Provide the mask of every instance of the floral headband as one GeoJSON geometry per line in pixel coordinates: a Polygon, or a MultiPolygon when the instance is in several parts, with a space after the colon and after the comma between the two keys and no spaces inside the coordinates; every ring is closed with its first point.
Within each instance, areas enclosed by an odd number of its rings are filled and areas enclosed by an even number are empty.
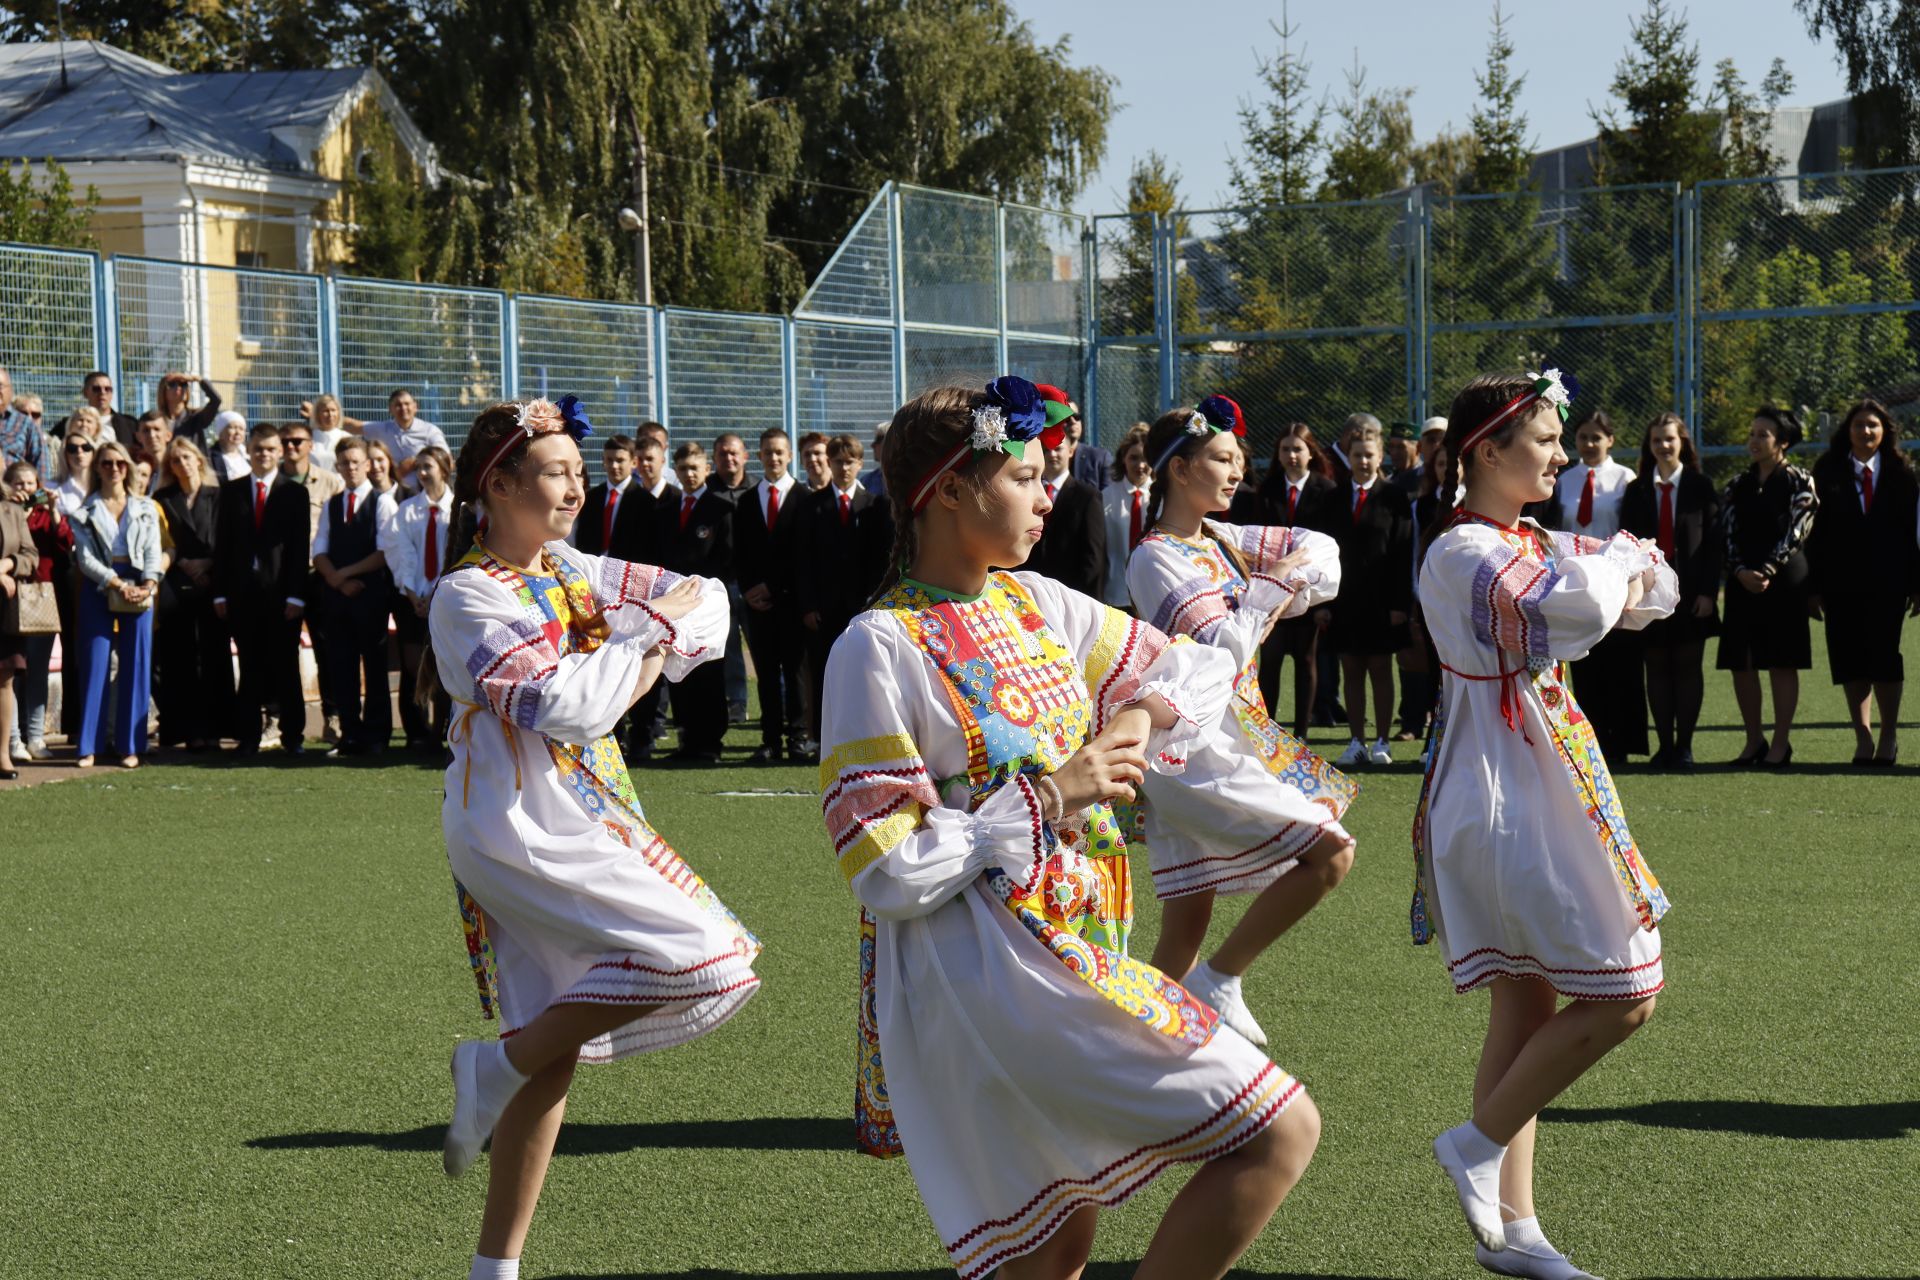
{"type": "Polygon", "coordinates": [[[523,403],[518,408],[516,420],[518,431],[504,436],[479,472],[475,492],[481,493],[490,474],[510,452],[521,444],[540,435],[563,431],[570,435],[576,442],[592,433],[592,426],[576,395],[569,394],[562,397],[557,404],[540,397],[523,403]]]}
{"type": "Polygon", "coordinates": [[[985,402],[971,411],[971,434],[952,449],[926,476],[912,494],[911,511],[917,514],[930,502],[937,480],[967,458],[1001,452],[1016,456],[1024,452],[1025,443],[1037,439],[1047,448],[1056,447],[1064,438],[1064,425],[1047,426],[1046,401],[1037,385],[1016,376],[1002,376],[985,387],[985,402]]]}
{"type": "Polygon", "coordinates": [[[1195,437],[1205,437],[1225,432],[1244,438],[1246,434],[1244,415],[1238,403],[1227,396],[1215,394],[1203,399],[1193,411],[1183,432],[1176,435],[1155,462],[1153,468],[1156,472],[1195,437]]]}
{"type": "Polygon", "coordinates": [[[1543,401],[1554,406],[1563,425],[1567,420],[1572,399],[1578,390],[1578,382],[1557,368],[1550,368],[1541,373],[1528,373],[1533,382],[1530,388],[1512,399],[1484,422],[1467,433],[1455,455],[1464,458],[1467,453],[1501,426],[1538,402],[1543,401]]]}

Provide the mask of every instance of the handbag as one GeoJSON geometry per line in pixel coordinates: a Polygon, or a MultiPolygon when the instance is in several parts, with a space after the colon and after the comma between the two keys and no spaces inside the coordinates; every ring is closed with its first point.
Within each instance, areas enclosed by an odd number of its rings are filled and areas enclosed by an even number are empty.
{"type": "Polygon", "coordinates": [[[157,593],[151,590],[144,599],[138,603],[130,603],[117,591],[109,590],[105,592],[110,612],[117,614],[139,614],[147,612],[153,608],[157,593]]]}
{"type": "Polygon", "coordinates": [[[54,583],[28,580],[16,583],[16,596],[10,603],[8,632],[20,635],[42,635],[57,634],[61,628],[54,583]]]}

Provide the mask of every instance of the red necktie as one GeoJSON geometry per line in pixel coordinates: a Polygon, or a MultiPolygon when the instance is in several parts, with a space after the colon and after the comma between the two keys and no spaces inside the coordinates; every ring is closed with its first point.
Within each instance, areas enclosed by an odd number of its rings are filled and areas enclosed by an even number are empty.
{"type": "Polygon", "coordinates": [[[1363,488],[1356,488],[1356,495],[1352,513],[1353,521],[1357,524],[1368,498],[1370,490],[1363,488]]]}
{"type": "Polygon", "coordinates": [[[1051,482],[1047,482],[1044,487],[1050,503],[1054,501],[1056,497],[1056,485],[1051,482]]]}
{"type": "Polygon", "coordinates": [[[688,496],[683,499],[683,505],[680,511],[678,525],[680,531],[684,532],[688,525],[696,500],[693,496],[688,496]]]}
{"type": "Polygon", "coordinates": [[[1288,526],[1294,525],[1300,490],[1299,486],[1289,484],[1288,489],[1288,500],[1286,522],[1288,526]]]}
{"type": "Polygon", "coordinates": [[[438,522],[439,507],[430,503],[428,521],[425,537],[425,578],[429,583],[436,579],[439,571],[438,522]]]}
{"type": "Polygon", "coordinates": [[[765,523],[770,532],[776,524],[780,507],[780,490],[776,487],[769,485],[765,518],[765,523]]]}
{"type": "Polygon", "coordinates": [[[849,525],[851,519],[850,502],[850,495],[841,492],[838,496],[839,518],[843,526],[849,525]]]}
{"type": "Polygon", "coordinates": [[[1873,474],[1871,468],[1861,467],[1859,474],[1859,483],[1861,491],[1863,514],[1870,514],[1873,503],[1874,494],[1873,474]]]}
{"type": "Polygon", "coordinates": [[[354,519],[357,495],[353,492],[349,491],[346,496],[346,510],[345,517],[346,521],[350,522],[354,519]]]}
{"type": "Polygon", "coordinates": [[[610,544],[617,506],[620,495],[618,490],[609,486],[607,502],[603,511],[602,533],[600,543],[603,552],[607,550],[610,544]]]}
{"type": "Polygon", "coordinates": [[[1576,522],[1583,527],[1591,524],[1595,482],[1595,471],[1590,468],[1586,477],[1577,513],[1576,522]]]}
{"type": "Polygon", "coordinates": [[[1670,560],[1675,551],[1674,528],[1674,511],[1673,507],[1674,491],[1673,482],[1658,482],[1660,502],[1658,520],[1657,545],[1670,560]]]}
{"type": "Polygon", "coordinates": [[[256,531],[262,527],[267,493],[267,484],[263,481],[257,480],[253,519],[256,531]]]}
{"type": "Polygon", "coordinates": [[[1129,540],[1129,550],[1137,546],[1143,537],[1143,507],[1144,491],[1135,489],[1131,497],[1129,540]]]}

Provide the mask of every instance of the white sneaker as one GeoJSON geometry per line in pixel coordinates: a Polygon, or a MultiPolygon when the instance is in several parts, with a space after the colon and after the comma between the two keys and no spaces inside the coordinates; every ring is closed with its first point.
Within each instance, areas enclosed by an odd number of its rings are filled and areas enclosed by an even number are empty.
{"type": "Polygon", "coordinates": [[[1496,1253],[1476,1242],[1475,1259],[1481,1267],[1496,1274],[1533,1280],[1602,1280],[1577,1267],[1550,1245],[1543,1242],[1539,1244],[1522,1245],[1510,1243],[1504,1250],[1496,1253]]]}
{"type": "Polygon", "coordinates": [[[52,754],[44,739],[35,739],[26,744],[28,756],[35,760],[46,760],[51,758],[52,754]]]}
{"type": "Polygon", "coordinates": [[[1348,767],[1368,763],[1368,752],[1362,741],[1356,738],[1351,740],[1348,746],[1337,759],[1335,763],[1340,766],[1348,767]]]}
{"type": "Polygon", "coordinates": [[[1500,1253],[1507,1248],[1499,1201],[1500,1160],[1496,1160],[1477,1165],[1470,1164],[1459,1150],[1452,1129],[1437,1136],[1433,1143],[1436,1159],[1455,1185],[1461,1206],[1469,1227],[1479,1245],[1492,1253],[1500,1253]]]}
{"type": "Polygon", "coordinates": [[[504,1042],[464,1041],[455,1046],[450,1065],[455,1091],[454,1111],[443,1144],[443,1168],[449,1177],[460,1178],[479,1156],[500,1117],[526,1079],[516,1072],[504,1054],[504,1042]]]}
{"type": "Polygon", "coordinates": [[[1188,992],[1212,1007],[1227,1026],[1257,1047],[1264,1047],[1268,1041],[1266,1034],[1246,1006],[1241,992],[1241,977],[1221,975],[1204,962],[1194,968],[1181,983],[1188,992]]]}
{"type": "Polygon", "coordinates": [[[1368,751],[1368,759],[1370,763],[1378,765],[1391,765],[1393,761],[1389,744],[1383,739],[1377,739],[1368,751]]]}

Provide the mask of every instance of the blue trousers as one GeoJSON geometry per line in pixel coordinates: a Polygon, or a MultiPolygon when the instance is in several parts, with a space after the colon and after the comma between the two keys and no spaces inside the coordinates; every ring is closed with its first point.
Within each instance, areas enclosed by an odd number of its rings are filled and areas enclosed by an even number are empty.
{"type": "Polygon", "coordinates": [[[139,755],[146,751],[152,661],[153,611],[119,615],[110,610],[104,592],[92,583],[83,581],[78,592],[79,667],[84,684],[78,746],[79,756],[93,756],[107,733],[107,697],[111,657],[118,656],[119,672],[115,687],[113,746],[119,756],[139,755]]]}

